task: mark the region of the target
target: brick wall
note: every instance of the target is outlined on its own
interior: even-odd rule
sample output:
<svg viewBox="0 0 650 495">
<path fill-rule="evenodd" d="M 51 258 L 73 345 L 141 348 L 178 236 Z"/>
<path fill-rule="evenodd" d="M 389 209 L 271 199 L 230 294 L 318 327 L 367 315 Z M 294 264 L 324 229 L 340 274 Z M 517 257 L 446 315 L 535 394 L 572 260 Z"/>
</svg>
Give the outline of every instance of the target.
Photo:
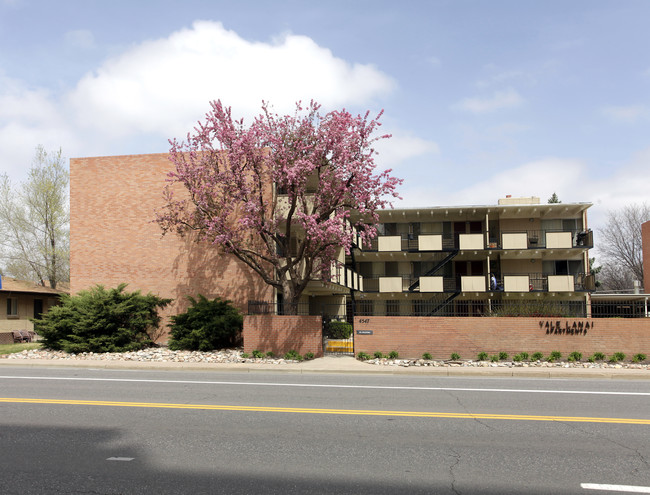
<svg viewBox="0 0 650 495">
<path fill-rule="evenodd" d="M 473 318 L 431 317 L 356 317 L 354 324 L 354 353 L 365 352 L 372 355 L 375 351 L 389 352 L 395 350 L 401 357 L 418 358 L 427 351 L 436 359 L 448 359 L 452 353 L 459 353 L 463 359 L 475 359 L 479 352 L 486 352 L 491 355 L 504 351 L 511 356 L 523 351 L 531 353 L 540 351 L 546 355 L 555 350 L 560 351 L 564 357 L 574 351 L 582 352 L 584 359 L 595 352 L 602 352 L 609 355 L 615 352 L 623 352 L 629 358 L 638 353 L 650 354 L 650 319 L 607 319 L 549 320 L 541 318 Z"/>
<path fill-rule="evenodd" d="M 646 294 L 650 294 L 650 222 L 646 222 L 641 225 L 641 239 L 643 243 L 643 289 Z"/>
<path fill-rule="evenodd" d="M 310 351 L 317 357 L 321 357 L 323 353 L 322 344 L 322 322 L 320 316 L 290 316 L 268 315 L 246 315 L 244 319 L 243 335 L 245 352 L 250 354 L 254 349 L 265 353 L 271 351 L 277 356 L 281 356 L 291 350 L 295 350 L 302 355 Z"/>
<path fill-rule="evenodd" d="M 186 296 L 201 294 L 210 299 L 218 296 L 232 300 L 244 312 L 248 300 L 272 300 L 272 291 L 249 268 L 232 256 L 219 254 L 214 247 L 197 244 L 191 237 L 181 238 L 171 233 L 162 238 L 159 226 L 154 222 L 155 210 L 164 204 L 162 193 L 165 184 L 166 174 L 173 168 L 166 154 L 157 154 L 82 158 L 70 159 L 70 220 L 71 294 L 100 283 L 110 289 L 126 281 L 129 292 L 138 289 L 145 293 L 150 292 L 165 298 L 172 298 L 176 301 L 162 313 L 165 318 L 187 309 Z"/>
</svg>

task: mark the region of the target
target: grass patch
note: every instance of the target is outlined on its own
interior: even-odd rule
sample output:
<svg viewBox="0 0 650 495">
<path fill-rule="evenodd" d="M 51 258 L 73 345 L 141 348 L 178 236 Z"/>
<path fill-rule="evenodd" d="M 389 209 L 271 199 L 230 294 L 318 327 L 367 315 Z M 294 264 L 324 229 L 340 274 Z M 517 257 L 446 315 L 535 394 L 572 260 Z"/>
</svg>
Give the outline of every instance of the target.
<svg viewBox="0 0 650 495">
<path fill-rule="evenodd" d="M 18 343 L 12 344 L 0 345 L 0 355 L 6 354 L 10 354 L 22 352 L 24 350 L 42 349 L 42 344 L 37 342 L 32 343 Z"/>
</svg>

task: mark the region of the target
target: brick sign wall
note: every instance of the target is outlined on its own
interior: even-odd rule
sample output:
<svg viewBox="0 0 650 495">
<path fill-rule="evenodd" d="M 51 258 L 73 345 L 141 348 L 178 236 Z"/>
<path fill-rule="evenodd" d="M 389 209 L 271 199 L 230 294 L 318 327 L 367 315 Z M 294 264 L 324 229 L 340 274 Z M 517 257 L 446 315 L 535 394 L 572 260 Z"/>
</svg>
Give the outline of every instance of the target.
<svg viewBox="0 0 650 495">
<path fill-rule="evenodd" d="M 504 351 L 511 356 L 520 352 L 541 352 L 547 355 L 552 351 L 559 351 L 565 356 L 574 351 L 579 351 L 586 357 L 596 352 L 608 354 L 621 351 L 630 357 L 637 353 L 650 354 L 650 319 L 567 319 L 545 318 L 477 318 L 427 317 L 357 317 L 355 321 L 354 350 L 371 354 L 377 351 L 387 353 L 394 350 L 402 357 L 417 358 L 427 351 L 436 359 L 448 359 L 452 353 L 459 353 L 463 359 L 475 359 L 478 352 L 486 352 L 491 355 Z"/>
<path fill-rule="evenodd" d="M 295 350 L 302 355 L 310 351 L 317 357 L 321 357 L 323 353 L 322 342 L 322 321 L 321 316 L 290 316 L 268 315 L 246 315 L 244 319 L 243 335 L 244 341 L 244 352 L 249 353 L 256 349 L 265 353 L 271 351 L 277 356 L 282 356 L 290 350 Z"/>
</svg>

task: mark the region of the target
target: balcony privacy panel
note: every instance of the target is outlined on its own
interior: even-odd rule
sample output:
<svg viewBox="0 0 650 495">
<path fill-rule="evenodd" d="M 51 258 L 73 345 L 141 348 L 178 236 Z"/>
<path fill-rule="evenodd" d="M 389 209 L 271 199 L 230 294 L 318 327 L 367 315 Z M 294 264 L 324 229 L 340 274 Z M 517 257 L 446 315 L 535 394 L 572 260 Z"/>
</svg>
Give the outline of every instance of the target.
<svg viewBox="0 0 650 495">
<path fill-rule="evenodd" d="M 502 236 L 502 249 L 527 249 L 528 245 L 528 237 L 526 233 L 504 233 Z"/>
<path fill-rule="evenodd" d="M 462 250 L 480 250 L 484 249 L 484 238 L 483 234 L 459 234 L 459 248 Z"/>
<path fill-rule="evenodd" d="M 528 275 L 519 275 L 515 276 L 511 275 L 505 275 L 504 278 L 504 290 L 507 292 L 530 292 L 530 281 Z"/>
<path fill-rule="evenodd" d="M 464 292 L 486 292 L 486 276 L 462 276 L 461 279 L 461 290 Z"/>
<path fill-rule="evenodd" d="M 438 234 L 438 235 L 418 235 L 419 247 L 420 251 L 442 251 L 442 235 Z"/>
<path fill-rule="evenodd" d="M 564 249 L 572 247 L 572 237 L 571 232 L 546 232 L 546 247 L 549 249 Z"/>
<path fill-rule="evenodd" d="M 402 292 L 402 277 L 380 277 L 379 282 L 379 292 Z"/>
<path fill-rule="evenodd" d="M 548 292 L 574 292 L 574 277 L 571 275 L 548 275 Z"/>
<path fill-rule="evenodd" d="M 420 292 L 443 292 L 443 277 L 439 276 L 430 276 L 426 277 L 420 277 Z"/>
<path fill-rule="evenodd" d="M 382 252 L 395 251 L 401 251 L 401 236 L 382 236 L 378 238 L 378 251 Z"/>
</svg>

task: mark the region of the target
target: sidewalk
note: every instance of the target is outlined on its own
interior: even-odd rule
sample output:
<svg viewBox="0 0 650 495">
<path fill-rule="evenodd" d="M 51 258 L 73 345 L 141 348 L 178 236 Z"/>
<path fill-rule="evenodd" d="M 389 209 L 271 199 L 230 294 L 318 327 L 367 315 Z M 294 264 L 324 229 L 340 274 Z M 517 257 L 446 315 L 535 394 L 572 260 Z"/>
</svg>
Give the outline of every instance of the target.
<svg viewBox="0 0 650 495">
<path fill-rule="evenodd" d="M 489 377 L 545 378 L 564 379 L 617 379 L 650 380 L 650 371 L 636 369 L 532 367 L 452 367 L 411 366 L 407 367 L 394 365 L 386 366 L 363 363 L 351 356 L 325 356 L 325 357 L 298 363 L 281 364 L 261 363 L 204 363 L 101 360 L 16 359 L 0 359 L 0 366 L 38 368 L 82 368 L 128 370 L 158 370 L 249 373 L 260 372 L 269 372 L 301 374 L 319 373 L 385 375 L 414 375 L 438 377 L 470 377 L 474 376 Z"/>
</svg>

